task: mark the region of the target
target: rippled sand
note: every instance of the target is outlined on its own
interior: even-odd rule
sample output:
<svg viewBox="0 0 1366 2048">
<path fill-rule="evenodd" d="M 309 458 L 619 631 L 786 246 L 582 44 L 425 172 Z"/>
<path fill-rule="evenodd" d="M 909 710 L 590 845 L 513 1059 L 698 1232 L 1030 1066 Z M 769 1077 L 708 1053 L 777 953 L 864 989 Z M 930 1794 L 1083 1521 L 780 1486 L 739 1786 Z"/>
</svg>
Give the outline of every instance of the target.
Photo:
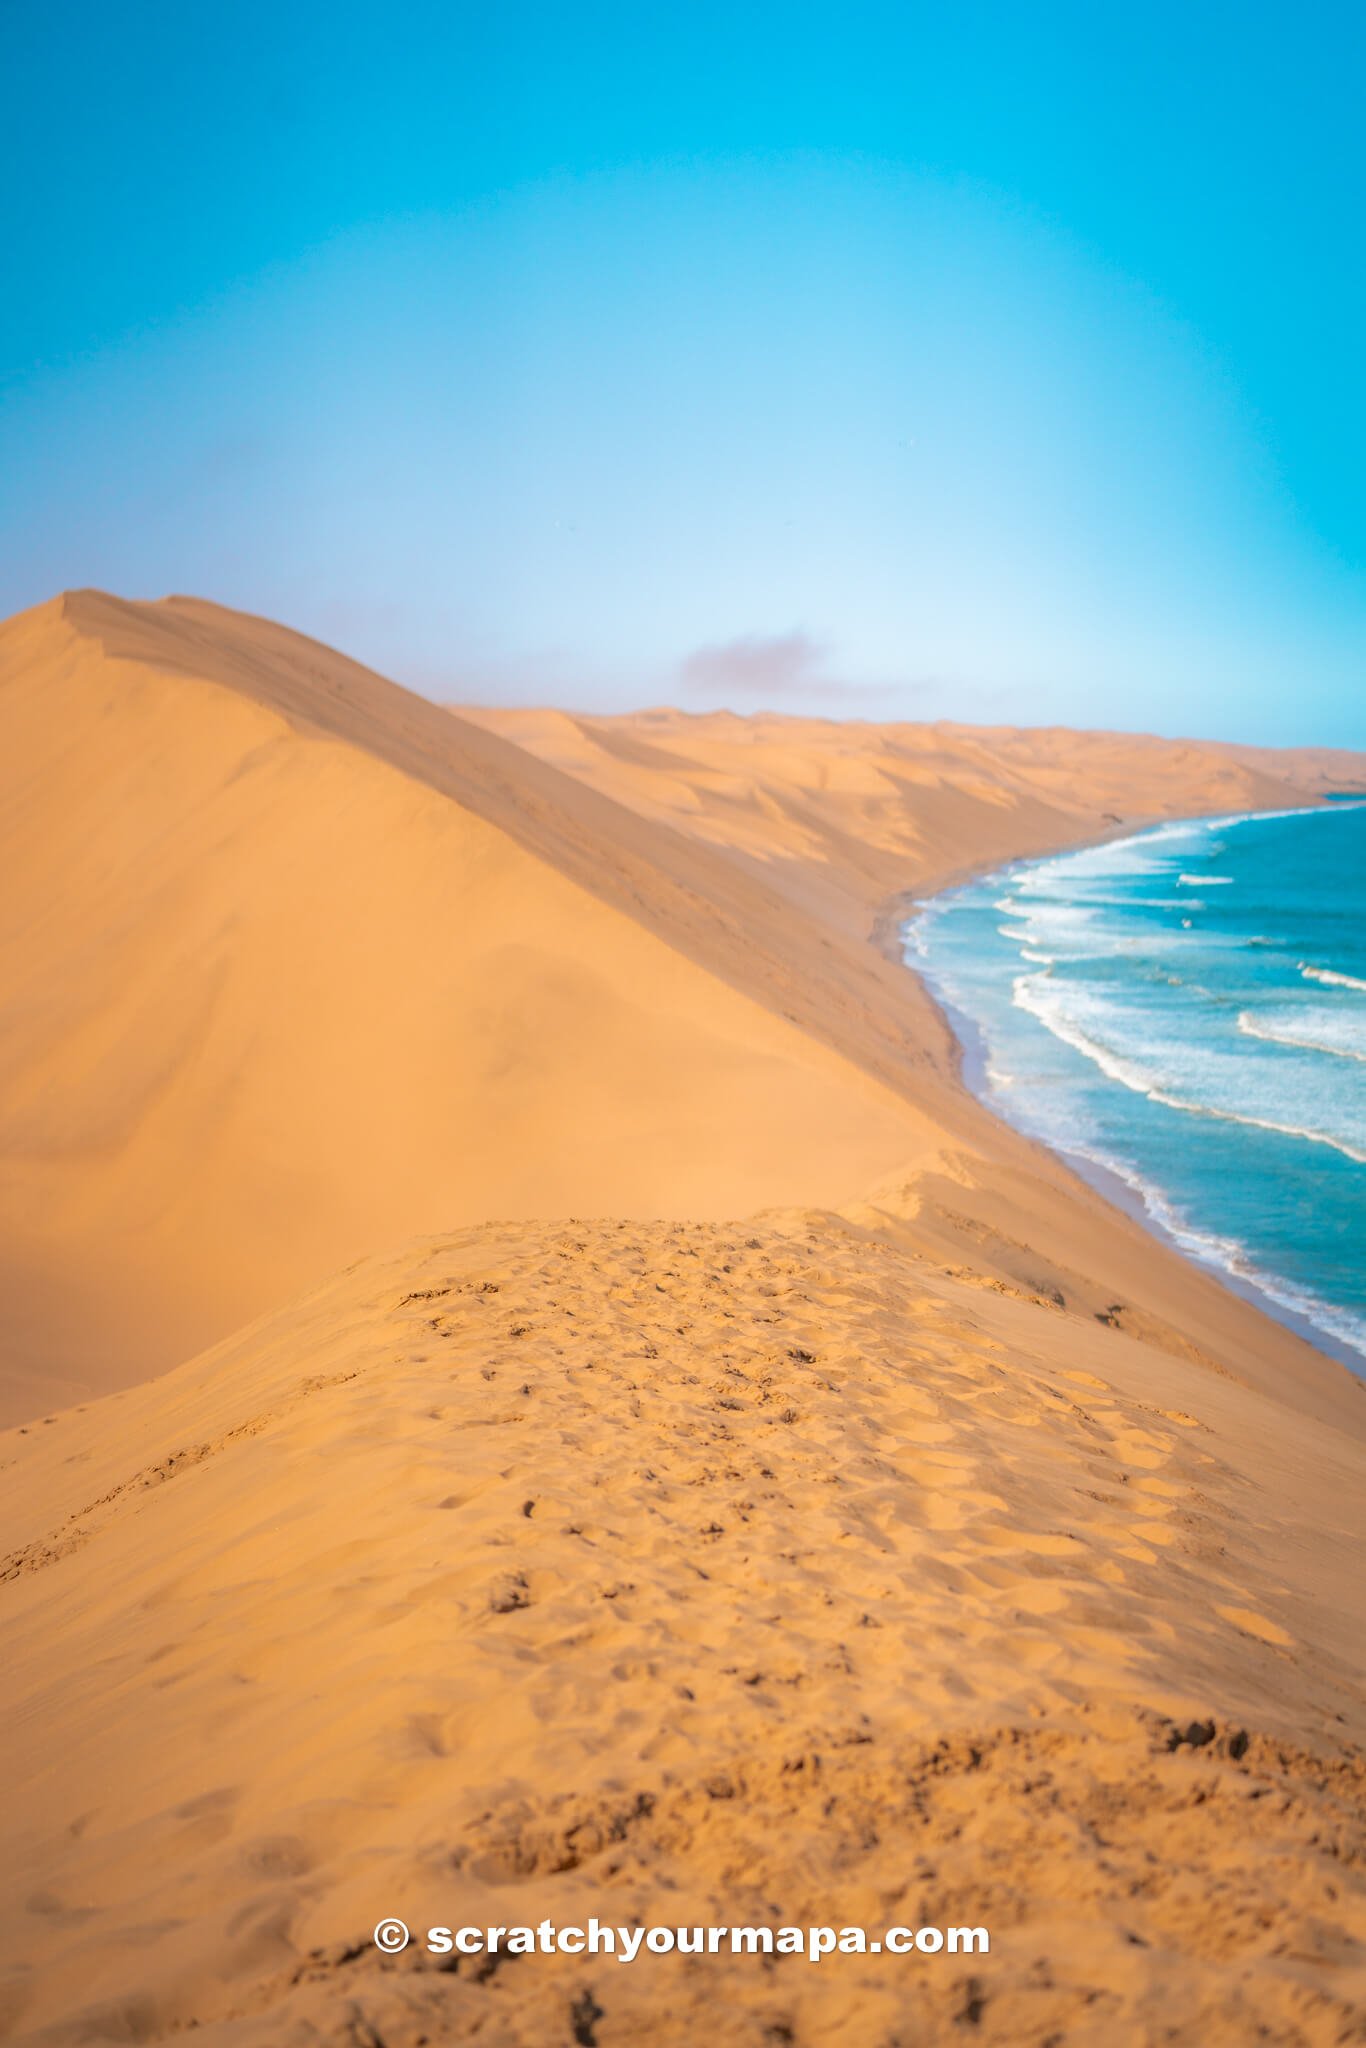
<svg viewBox="0 0 1366 2048">
<path fill-rule="evenodd" d="M 576 772 L 524 749 L 566 750 L 557 718 L 510 739 L 433 709 L 283 631 L 201 607 L 123 608 L 89 597 L 4 629 L 8 851 L 3 1171 L 16 1426 L 0 1438 L 7 1809 L 0 1827 L 0 2030 L 25 2043 L 484 2044 L 1344 2042 L 1362 2022 L 1362 1391 L 1346 1374 L 1181 1261 L 968 1099 L 944 1027 L 914 980 L 870 942 L 897 894 L 974 857 L 1097 833 L 1110 803 L 1258 802 L 1329 767 L 1146 743 L 865 728 L 787 731 L 673 717 L 583 724 Z M 965 1924 L 991 1929 L 989 1957 L 511 1957 L 441 1968 L 417 1946 L 382 1959 L 368 1937 L 381 1913 L 427 1924 Z"/>
</svg>

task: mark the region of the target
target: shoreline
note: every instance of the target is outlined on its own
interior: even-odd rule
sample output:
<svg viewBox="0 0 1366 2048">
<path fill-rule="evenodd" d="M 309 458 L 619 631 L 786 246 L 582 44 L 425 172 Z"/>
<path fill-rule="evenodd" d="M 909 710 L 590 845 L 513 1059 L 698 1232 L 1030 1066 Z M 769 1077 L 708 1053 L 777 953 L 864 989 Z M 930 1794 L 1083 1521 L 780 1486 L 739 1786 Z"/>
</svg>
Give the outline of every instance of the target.
<svg viewBox="0 0 1366 2048">
<path fill-rule="evenodd" d="M 837 1211 L 883 1193 L 905 1237 L 1010 1284 L 1056 1266 L 1083 1318 L 1118 1300 L 1160 1350 L 1193 1347 L 1248 1383 L 1345 1413 L 1341 1362 L 1252 1307 L 980 1102 L 964 1078 L 954 1028 L 903 959 L 901 932 L 916 903 L 983 869 L 1145 830 L 1167 818 L 1311 806 L 1366 781 L 1366 755 L 1311 749 L 1270 752 L 1117 734 L 648 712 L 601 719 L 506 709 L 454 715 L 288 628 L 189 598 L 143 606 L 89 591 L 67 595 L 0 628 L 14 754 L 44 791 L 43 860 L 59 858 L 69 915 L 42 984 L 57 1034 L 21 1017 L 8 1057 L 45 1103 L 87 1102 L 87 1058 L 76 1020 L 102 1001 L 108 911 L 85 886 L 108 822 L 69 801 L 68 724 L 93 789 L 115 758 L 143 792 L 118 855 L 114 957 L 147 1022 L 144 1034 L 112 1051 L 100 1088 L 126 1107 L 135 1144 L 72 1150 L 58 1118 L 50 1168 L 16 1158 L 6 1192 L 20 1285 L 7 1302 L 4 1401 L 15 1422 L 159 1376 L 382 1245 L 493 1216 L 719 1219 L 801 1207 Z M 250 1117 L 227 1116 L 219 1066 L 192 1057 L 176 1020 L 210 992 L 210 935 L 228 907 L 238 935 L 216 1045 L 249 1044 Z M 285 1229 L 262 1208 L 257 1133 L 266 1126 L 293 1191 Z M 185 798 L 187 774 L 231 809 L 238 837 L 226 841 Z M 299 790 L 244 769 L 266 737 L 283 746 Z M 162 847 L 173 830 L 183 843 L 186 888 L 169 904 L 160 893 Z M 491 1058 L 490 1019 L 518 1018 L 520 1059 Z M 12 865 L 33 864 L 32 806 L 14 810 Z M 150 1065 L 173 1077 L 169 1108 L 149 1106 L 141 1079 Z M 449 916 L 478 876 L 473 917 Z M 31 973 L 16 924 L 13 972 Z M 335 783 L 355 814 L 341 834 Z M 190 941 L 194 974 L 168 968 Z"/>
<path fill-rule="evenodd" d="M 286 629 L 189 600 L 141 607 L 87 594 L 0 629 L 7 867 L 23 882 L 0 959 L 21 991 L 3 1047 L 12 1098 L 3 1362 L 17 1416 L 0 1443 L 11 1779 L 4 1827 L 0 2013 L 30 2048 L 129 2039 L 267 2048 L 306 2040 L 840 2043 L 905 2037 L 909 1978 L 880 1935 L 795 1976 L 759 1950 L 652 1952 L 634 1971 L 573 1946 L 503 1969 L 423 1954 L 428 1921 L 535 1929 L 945 1920 L 991 1929 L 991 1947 L 914 1972 L 912 2026 L 925 2047 L 1168 2038 L 1340 2041 L 1350 2028 L 1366 1893 L 1342 1869 L 1366 1802 L 1362 1382 L 982 1101 L 955 1020 L 901 950 L 913 909 L 960 877 L 1180 816 L 1313 801 L 1366 766 L 1106 738 L 645 716 L 616 723 L 451 715 Z M 394 1908 L 417 1933 L 411 1957 L 373 1941 Z"/>
<path fill-rule="evenodd" d="M 930 906 L 988 876 L 1005 875 L 1061 855 L 1144 838 L 1167 827 L 1237 821 L 1279 815 L 1311 815 L 1361 797 L 1329 798 L 1298 806 L 1197 814 L 1188 819 L 1157 819 L 1135 831 L 1128 828 L 1088 840 L 998 862 L 973 863 L 937 888 L 899 894 L 879 915 L 874 938 L 883 951 L 896 944 L 898 962 L 915 977 L 948 1029 L 953 1042 L 955 1078 L 983 1110 L 1025 1142 L 1036 1145 L 1072 1171 L 1105 1202 L 1138 1223 L 1161 1244 L 1341 1367 L 1366 1391 L 1366 1355 L 1273 1292 L 1271 1285 L 1239 1272 L 1215 1255 L 1204 1257 L 1153 1209 L 1142 1186 L 1111 1164 L 1013 1122 L 992 1097 L 987 1072 L 987 1047 L 980 1025 L 946 996 L 926 967 L 907 956 L 910 929 Z"/>
</svg>

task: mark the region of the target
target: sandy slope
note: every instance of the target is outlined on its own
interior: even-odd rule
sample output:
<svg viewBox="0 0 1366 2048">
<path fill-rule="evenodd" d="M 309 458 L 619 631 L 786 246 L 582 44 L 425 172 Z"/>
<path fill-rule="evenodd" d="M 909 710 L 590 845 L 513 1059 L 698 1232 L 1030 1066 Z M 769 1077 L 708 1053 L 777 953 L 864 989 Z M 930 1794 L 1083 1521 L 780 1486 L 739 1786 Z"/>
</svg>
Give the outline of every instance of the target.
<svg viewBox="0 0 1366 2048">
<path fill-rule="evenodd" d="M 620 721 L 444 712 L 284 629 L 187 601 L 137 607 L 85 592 L 0 627 L 0 1220 L 13 1430 L 0 1439 L 5 1816 L 0 1825 L 0 2035 L 38 2044 L 195 2039 L 264 2048 L 546 2044 L 1311 2043 L 1351 2040 L 1363 2022 L 1363 1397 L 1348 1375 L 1171 1253 L 964 1094 L 945 1025 L 888 945 L 899 903 L 974 862 L 1085 839 L 1150 816 L 1289 801 L 1366 776 L 1366 762 L 1107 738 L 644 715 Z M 428 1922 L 985 1923 L 995 1940 L 986 1960 L 508 1959 L 439 1971 L 416 1948 L 385 1962 L 365 1939 L 381 1912 Z M 262 1319 L 159 1379 L 149 1377 L 262 1309 Z"/>
<path fill-rule="evenodd" d="M 942 887 L 955 873 L 1159 819 L 1311 801 L 1323 792 L 1366 782 L 1366 758 L 1329 749 L 1267 750 L 1103 732 L 847 722 L 774 714 L 686 713 L 668 708 L 609 718 L 514 708 L 471 708 L 460 712 L 644 815 L 762 864 L 793 894 L 822 889 L 830 907 L 843 898 L 861 927 L 865 906 L 879 907 L 892 895 Z"/>
<path fill-rule="evenodd" d="M 922 1125 L 906 1102 L 574 881 L 497 821 L 550 788 L 581 833 L 597 800 L 527 763 L 532 790 L 501 788 L 510 749 L 336 659 L 301 684 L 304 711 L 331 712 L 337 689 L 359 676 L 351 725 L 389 691 L 402 713 L 425 712 L 445 745 L 455 797 L 310 723 L 288 693 L 298 675 L 272 658 L 277 637 L 297 664 L 308 643 L 242 622 L 216 640 L 92 597 L 13 622 L 0 641 L 0 868 L 7 876 L 0 941 L 0 1233 L 5 1262 L 7 1419 L 155 1372 L 350 1259 L 436 1223 L 590 1209 L 621 1214 L 719 1215 L 796 1197 L 845 1198 L 922 1146 Z"/>
<path fill-rule="evenodd" d="M 900 1246 L 811 1211 L 730 1226 L 610 1223 L 473 1229 L 367 1265 L 161 1381 L 3 1440 L 9 1804 L 0 1949 L 13 2038 L 42 2043 L 193 2038 L 207 2044 L 631 2043 L 1324 2042 L 1347 2040 L 1366 1981 L 1360 1737 L 1358 1442 L 1114 1332 L 944 1277 Z M 991 1957 L 803 1961 L 521 1958 L 439 1972 L 419 1950 L 382 1963 L 366 1935 L 389 1912 L 417 1925 L 565 1923 L 985 1924 Z"/>
<path fill-rule="evenodd" d="M 1044 1155 L 1006 1134 L 956 1086 L 950 1037 L 914 978 L 868 938 L 893 893 L 931 886 L 965 863 L 1112 830 L 1113 818 L 1282 801 L 1345 778 L 1351 762 L 1124 739 L 645 714 L 632 722 L 498 714 L 522 745 L 447 713 L 286 629 L 184 599 L 144 606 L 79 592 L 0 627 L 0 980 L 10 995 L 0 1019 L 0 1417 L 20 1418 L 162 1369 L 343 1263 L 438 1223 L 575 1212 L 718 1217 L 779 1201 L 845 1202 L 880 1184 L 882 1204 L 920 1217 L 929 1242 L 1012 1283 L 1059 1292 L 1085 1316 L 1116 1305 L 1265 1381 L 1285 1367 L 1280 1336 L 1110 1218 Z M 1050 1210 L 1047 1256 L 1029 1219 Z M 1292 1369 L 1321 1377 L 1303 1350 Z"/>
</svg>

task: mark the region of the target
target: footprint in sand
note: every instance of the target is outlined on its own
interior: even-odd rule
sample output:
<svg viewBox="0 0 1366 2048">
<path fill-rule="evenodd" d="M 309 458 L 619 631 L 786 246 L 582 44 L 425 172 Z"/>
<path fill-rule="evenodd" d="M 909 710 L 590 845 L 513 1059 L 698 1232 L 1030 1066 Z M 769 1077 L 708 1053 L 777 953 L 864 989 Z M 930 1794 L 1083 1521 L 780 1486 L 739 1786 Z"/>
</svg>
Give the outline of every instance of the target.
<svg viewBox="0 0 1366 2048">
<path fill-rule="evenodd" d="M 1272 1646 L 1287 1647 L 1293 1644 L 1294 1638 L 1276 1624 L 1249 1609 L 1235 1606 L 1220 1606 L 1215 1609 L 1221 1617 L 1249 1635 Z"/>
<path fill-rule="evenodd" d="M 1143 1470 L 1159 1469 L 1167 1460 L 1172 1447 L 1170 1439 L 1143 1431 L 1116 1431 L 1112 1437 L 1112 1450 L 1122 1463 Z"/>
</svg>

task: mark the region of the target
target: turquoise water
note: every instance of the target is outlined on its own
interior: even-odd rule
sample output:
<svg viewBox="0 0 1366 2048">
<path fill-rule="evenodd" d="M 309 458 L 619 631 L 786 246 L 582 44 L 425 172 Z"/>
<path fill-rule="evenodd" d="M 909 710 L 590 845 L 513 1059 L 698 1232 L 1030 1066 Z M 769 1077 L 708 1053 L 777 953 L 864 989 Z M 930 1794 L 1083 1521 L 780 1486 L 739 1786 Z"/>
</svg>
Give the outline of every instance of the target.
<svg viewBox="0 0 1366 2048">
<path fill-rule="evenodd" d="M 1342 802 L 1311 810 L 1173 823 L 1104 846 L 1013 866 L 926 904 L 906 930 L 906 956 L 942 998 L 983 1066 L 982 1093 L 999 1114 L 1056 1148 L 1119 1174 L 1188 1253 L 1258 1287 L 1274 1305 L 1309 1323 L 1360 1370 L 1366 1368 L 1366 804 Z"/>
</svg>

